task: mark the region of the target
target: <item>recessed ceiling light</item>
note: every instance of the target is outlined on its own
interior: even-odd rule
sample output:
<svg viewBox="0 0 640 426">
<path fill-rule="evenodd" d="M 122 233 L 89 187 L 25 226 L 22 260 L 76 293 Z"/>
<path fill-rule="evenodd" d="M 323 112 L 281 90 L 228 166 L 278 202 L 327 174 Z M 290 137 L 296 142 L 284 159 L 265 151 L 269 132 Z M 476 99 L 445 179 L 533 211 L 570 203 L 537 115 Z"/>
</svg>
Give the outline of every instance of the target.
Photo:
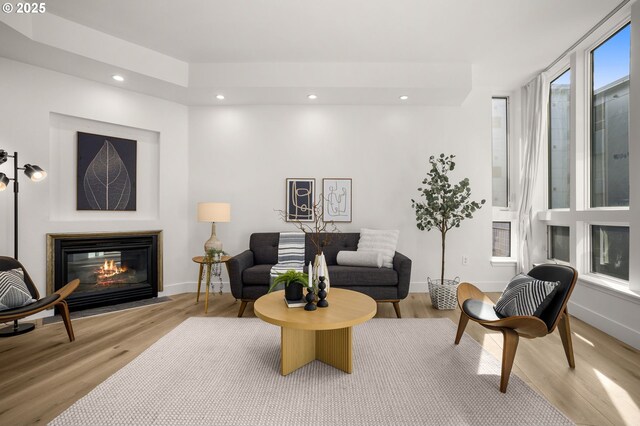
<svg viewBox="0 0 640 426">
<path fill-rule="evenodd" d="M 403 95 L 398 98 L 401 100 L 407 100 L 409 97 L 407 95 Z"/>
<path fill-rule="evenodd" d="M 216 99 L 220 100 L 224 100 L 225 98 L 225 96 L 221 94 L 217 94 L 219 95 L 216 95 Z"/>
<path fill-rule="evenodd" d="M 112 79 L 119 82 L 123 82 L 124 81 L 124 77 L 120 75 L 115 74 L 117 75 L 112 75 Z"/>
<path fill-rule="evenodd" d="M 313 94 L 309 94 L 307 97 L 309 98 L 307 99 L 313 100 L 317 99 L 317 95 Z"/>
</svg>

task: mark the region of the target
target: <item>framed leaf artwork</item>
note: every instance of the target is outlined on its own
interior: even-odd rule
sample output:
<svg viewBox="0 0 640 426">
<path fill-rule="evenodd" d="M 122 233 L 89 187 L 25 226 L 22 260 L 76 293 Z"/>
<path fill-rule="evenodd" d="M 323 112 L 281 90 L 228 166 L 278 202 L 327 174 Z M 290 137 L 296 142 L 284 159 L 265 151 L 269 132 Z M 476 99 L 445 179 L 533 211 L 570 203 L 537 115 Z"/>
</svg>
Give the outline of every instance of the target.
<svg viewBox="0 0 640 426">
<path fill-rule="evenodd" d="M 137 141 L 101 135 L 78 132 L 77 137 L 77 210 L 136 211 L 136 175 Z"/>
<path fill-rule="evenodd" d="M 286 178 L 286 221 L 314 221 L 314 207 L 313 209 L 315 179 Z"/>
</svg>

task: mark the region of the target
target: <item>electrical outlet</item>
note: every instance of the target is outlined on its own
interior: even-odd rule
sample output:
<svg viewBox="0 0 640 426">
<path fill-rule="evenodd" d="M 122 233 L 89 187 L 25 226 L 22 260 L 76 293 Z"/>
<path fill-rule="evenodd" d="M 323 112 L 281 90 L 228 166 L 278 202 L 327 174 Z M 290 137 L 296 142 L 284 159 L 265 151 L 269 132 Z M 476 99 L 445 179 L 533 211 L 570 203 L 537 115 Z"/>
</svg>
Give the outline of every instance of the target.
<svg viewBox="0 0 640 426">
<path fill-rule="evenodd" d="M 469 260 L 468 256 L 467 255 L 463 255 L 462 258 L 462 265 L 467 265 Z"/>
</svg>

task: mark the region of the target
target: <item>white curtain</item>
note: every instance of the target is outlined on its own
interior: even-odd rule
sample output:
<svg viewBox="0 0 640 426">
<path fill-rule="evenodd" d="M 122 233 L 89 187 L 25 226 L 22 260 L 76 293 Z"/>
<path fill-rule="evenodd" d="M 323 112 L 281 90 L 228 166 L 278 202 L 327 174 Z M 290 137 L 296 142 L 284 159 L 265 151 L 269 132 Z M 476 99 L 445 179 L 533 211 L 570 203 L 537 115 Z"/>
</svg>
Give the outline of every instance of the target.
<svg viewBox="0 0 640 426">
<path fill-rule="evenodd" d="M 519 224 L 518 229 L 519 236 L 518 271 L 527 273 L 531 268 L 532 226 L 533 213 L 532 209 L 534 192 L 542 148 L 547 142 L 548 101 L 549 87 L 545 73 L 541 73 L 522 88 L 522 128 L 521 151 L 520 192 L 518 211 Z"/>
</svg>

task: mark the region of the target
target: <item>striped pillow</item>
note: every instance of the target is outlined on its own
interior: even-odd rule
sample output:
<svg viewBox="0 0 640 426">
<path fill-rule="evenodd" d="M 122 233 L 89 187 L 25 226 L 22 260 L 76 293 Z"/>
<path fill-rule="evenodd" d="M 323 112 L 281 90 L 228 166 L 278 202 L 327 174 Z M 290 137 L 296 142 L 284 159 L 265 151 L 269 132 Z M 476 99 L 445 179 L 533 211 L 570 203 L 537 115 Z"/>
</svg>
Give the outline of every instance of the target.
<svg viewBox="0 0 640 426">
<path fill-rule="evenodd" d="M 2 271 L 0 273 L 0 310 L 4 310 L 11 309 L 23 306 L 35 301 L 32 296 L 24 280 L 24 275 L 22 269 L 12 269 L 14 270 Z"/>
<path fill-rule="evenodd" d="M 550 303 L 558 288 L 560 282 L 553 282 L 541 281 L 522 273 L 512 278 L 494 307 L 495 312 L 503 317 L 512 316 L 539 316 Z"/>
<path fill-rule="evenodd" d="M 395 255 L 399 234 L 399 230 L 376 230 L 363 228 L 360 232 L 360 237 L 357 249 L 358 252 L 365 251 L 371 251 L 380 253 L 382 256 L 382 267 L 389 268 L 393 268 L 393 259 Z"/>
</svg>

